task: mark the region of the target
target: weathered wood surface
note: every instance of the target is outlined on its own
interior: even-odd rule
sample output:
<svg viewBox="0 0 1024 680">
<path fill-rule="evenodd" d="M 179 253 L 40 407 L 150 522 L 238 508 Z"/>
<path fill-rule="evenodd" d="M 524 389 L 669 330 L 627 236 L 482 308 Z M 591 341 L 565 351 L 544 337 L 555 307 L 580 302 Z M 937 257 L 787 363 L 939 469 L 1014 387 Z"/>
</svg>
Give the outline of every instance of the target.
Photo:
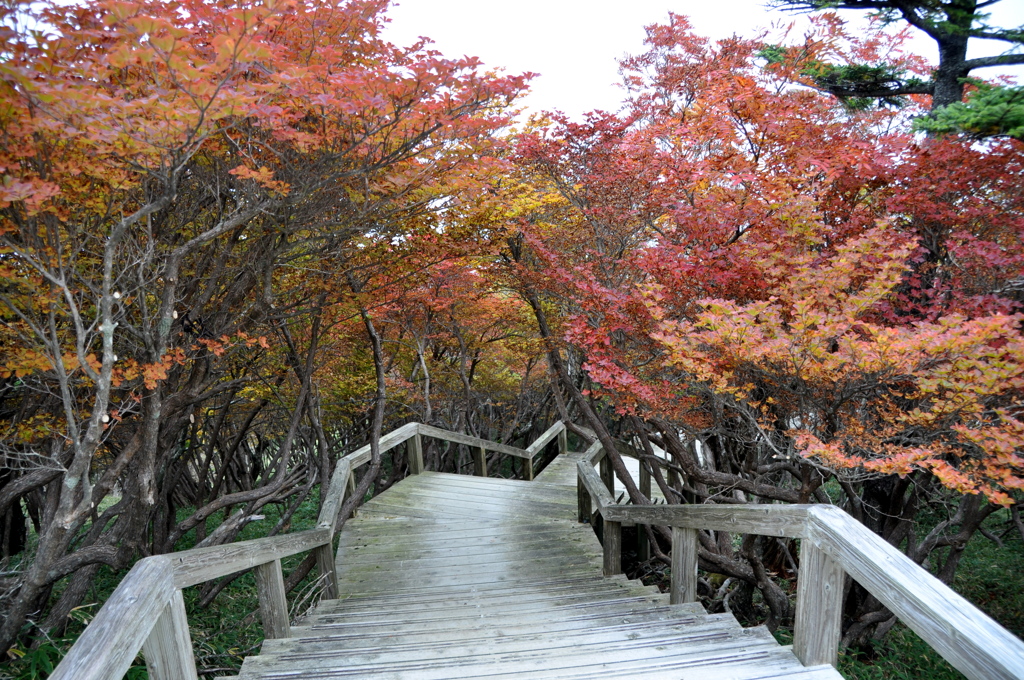
<svg viewBox="0 0 1024 680">
<path fill-rule="evenodd" d="M 815 546 L 812 541 L 806 540 L 801 543 L 794 635 L 794 652 L 805 665 L 829 664 L 835 666 L 838 662 L 838 647 L 841 635 L 842 611 L 845 574 L 841 566 L 829 556 Z"/>
<path fill-rule="evenodd" d="M 418 429 L 420 435 L 481 448 L 523 458 L 529 458 L 533 456 L 525 450 L 504 444 L 493 442 L 468 435 L 449 431 L 427 425 L 419 424 Z"/>
<path fill-rule="evenodd" d="M 332 534 L 335 530 L 338 516 L 349 482 L 352 477 L 352 468 L 350 460 L 344 457 L 337 464 L 333 473 L 325 499 L 318 518 L 318 527 L 329 528 Z"/>
<path fill-rule="evenodd" d="M 175 587 L 182 588 L 250 569 L 268 562 L 313 549 L 328 542 L 332 533 L 325 527 L 283 535 L 174 553 L 166 556 L 173 568 L 173 582 Z"/>
<path fill-rule="evenodd" d="M 143 645 L 143 652 L 146 662 L 149 680 L 198 680 L 192 644 L 183 597 L 180 590 L 175 590 L 164 611 L 157 620 L 149 636 Z"/>
<path fill-rule="evenodd" d="M 697 587 L 698 542 L 697 529 L 674 526 L 672 530 L 672 542 L 670 588 L 670 603 L 677 604 L 697 601 Z"/>
<path fill-rule="evenodd" d="M 310 677 L 373 677 L 407 680 L 471 678 L 540 679 L 709 678 L 795 678 L 803 680 L 834 680 L 840 676 L 828 668 L 804 669 L 790 650 L 779 646 L 763 628 L 743 630 L 729 614 L 706 615 L 698 604 L 669 605 L 667 595 L 620 576 L 602 577 L 605 553 L 590 526 L 576 522 L 576 475 L 562 475 L 576 465 L 577 456 L 569 467 L 560 463 L 553 473 L 536 482 L 429 473 L 409 477 L 364 505 L 340 534 L 338 556 L 339 600 L 321 603 L 316 612 L 293 626 L 291 639 L 266 641 L 260 656 L 247 659 L 240 674 L 241 680 L 279 680 Z"/>
<path fill-rule="evenodd" d="M 50 676 L 51 680 L 106 680 L 123 677 L 174 595 L 173 573 L 170 561 L 166 556 L 156 556 L 140 560 L 121 582 L 66 656 Z"/>
<path fill-rule="evenodd" d="M 548 443 L 565 432 L 565 426 L 562 421 L 558 421 L 541 435 L 532 443 L 525 450 L 531 457 L 542 450 Z M 560 448 L 560 452 L 564 452 L 565 448 Z"/>
<path fill-rule="evenodd" d="M 842 510 L 829 506 L 813 506 L 809 512 L 809 537 L 818 549 L 840 564 L 844 570 L 882 602 L 952 665 L 973 680 L 993 679 L 1006 680 L 1024 678 L 1024 643 L 948 587 L 915 564 L 899 551 L 880 539 Z"/>
<path fill-rule="evenodd" d="M 417 423 L 408 423 L 380 437 L 378 448 L 380 452 L 384 453 L 401 444 L 418 433 L 424 426 Z M 371 445 L 369 443 L 344 457 L 350 462 L 353 471 L 371 459 Z"/>
<path fill-rule="evenodd" d="M 674 526 L 781 537 L 803 537 L 806 533 L 806 518 L 809 505 L 764 504 L 760 505 L 673 505 L 639 506 L 615 505 L 602 508 L 602 517 L 617 521 L 666 526 Z"/>
<path fill-rule="evenodd" d="M 594 509 L 601 512 L 604 518 L 606 509 L 617 511 L 619 507 L 614 504 L 614 499 L 597 472 L 588 460 L 582 460 L 577 463 L 578 474 L 591 498 L 591 504 Z M 610 517 L 614 521 L 622 521 L 621 518 Z"/>
<path fill-rule="evenodd" d="M 286 596 L 283 579 L 283 573 L 280 560 L 275 560 L 268 563 L 257 566 L 254 571 L 257 588 L 259 605 L 265 637 L 270 638 L 288 637 L 290 621 Z"/>
</svg>

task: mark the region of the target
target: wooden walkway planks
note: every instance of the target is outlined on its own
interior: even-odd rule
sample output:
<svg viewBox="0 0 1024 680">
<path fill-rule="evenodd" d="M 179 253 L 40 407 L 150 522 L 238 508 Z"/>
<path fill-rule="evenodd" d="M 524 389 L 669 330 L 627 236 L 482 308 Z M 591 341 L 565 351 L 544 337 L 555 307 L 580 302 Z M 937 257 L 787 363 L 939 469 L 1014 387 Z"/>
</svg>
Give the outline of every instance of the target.
<svg viewBox="0 0 1024 680">
<path fill-rule="evenodd" d="M 620 576 L 602 577 L 602 549 L 589 525 L 576 523 L 576 457 L 570 454 L 558 458 L 532 482 L 429 473 L 409 477 L 362 507 L 340 534 L 337 561 L 340 598 L 323 602 L 316 611 L 291 628 L 291 638 L 266 640 L 260 655 L 245 660 L 239 680 L 358 678 L 419 679 L 635 678 L 690 680 L 781 678 L 817 680 L 840 678 L 831 667 L 802 668 L 789 649 L 780 647 L 763 628 L 741 629 L 730 615 L 707 615 L 697 604 L 669 605 L 668 596 Z"/>
</svg>

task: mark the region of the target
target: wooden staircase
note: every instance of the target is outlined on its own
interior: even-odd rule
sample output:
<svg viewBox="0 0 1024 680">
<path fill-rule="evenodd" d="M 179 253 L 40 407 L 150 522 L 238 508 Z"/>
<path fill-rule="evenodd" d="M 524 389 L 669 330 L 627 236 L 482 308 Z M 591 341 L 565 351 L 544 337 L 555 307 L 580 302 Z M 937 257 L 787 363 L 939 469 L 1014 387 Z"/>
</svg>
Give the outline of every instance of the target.
<svg viewBox="0 0 1024 680">
<path fill-rule="evenodd" d="M 241 680 L 270 680 L 328 678 L 445 679 L 464 678 L 599 678 L 692 679 L 789 678 L 810 680 L 841 677 L 831 666 L 805 667 L 763 628 L 742 629 L 729 614 L 708 614 L 696 603 L 669 605 L 668 596 L 623 576 L 602 576 L 602 548 L 589 525 L 577 523 L 576 454 L 560 457 L 532 482 L 424 472 L 406 479 L 364 505 L 341 532 L 337 563 L 339 599 L 323 601 L 316 611 L 291 628 L 291 637 L 266 640 L 259 656 L 247 658 L 239 674 Z"/>
</svg>

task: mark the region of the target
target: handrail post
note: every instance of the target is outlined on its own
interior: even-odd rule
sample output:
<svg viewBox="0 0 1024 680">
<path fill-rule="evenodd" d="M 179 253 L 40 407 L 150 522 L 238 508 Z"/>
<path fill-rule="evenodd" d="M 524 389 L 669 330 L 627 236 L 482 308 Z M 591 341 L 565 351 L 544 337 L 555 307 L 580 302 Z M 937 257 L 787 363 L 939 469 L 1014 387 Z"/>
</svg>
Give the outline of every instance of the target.
<svg viewBox="0 0 1024 680">
<path fill-rule="evenodd" d="M 578 516 L 578 522 L 582 523 L 586 522 L 590 523 L 592 520 L 592 511 L 591 498 L 582 478 L 577 475 Z"/>
<path fill-rule="evenodd" d="M 557 437 L 558 443 L 558 450 L 560 455 L 568 454 L 567 430 L 563 425 L 563 429 L 559 433 Z"/>
<path fill-rule="evenodd" d="M 522 459 L 524 468 L 524 476 L 527 481 L 534 481 L 534 460 L 532 456 L 529 457 Z"/>
<path fill-rule="evenodd" d="M 652 493 L 651 472 L 642 456 L 639 461 L 639 490 L 647 499 L 652 500 Z M 650 557 L 650 546 L 646 529 L 646 525 L 637 524 L 636 527 L 638 558 L 642 561 L 647 561 Z"/>
<path fill-rule="evenodd" d="M 406 441 L 407 462 L 410 474 L 419 474 L 423 472 L 424 467 L 421 435 L 418 433 Z"/>
<path fill-rule="evenodd" d="M 184 602 L 181 591 L 176 588 L 163 612 L 159 617 L 143 645 L 143 650 L 150 680 L 197 680 L 197 673 Z"/>
<path fill-rule="evenodd" d="M 320 573 L 325 579 L 325 585 L 323 593 L 324 597 L 328 599 L 334 599 L 338 597 L 339 591 L 338 583 L 339 584 L 336 567 L 336 561 L 333 546 L 333 538 L 327 544 L 318 547 L 314 549 L 317 566 Z"/>
<path fill-rule="evenodd" d="M 794 634 L 794 653 L 806 667 L 822 664 L 837 665 L 842 618 L 842 601 L 845 573 L 841 566 L 813 544 L 806 539 L 801 541 Z"/>
<path fill-rule="evenodd" d="M 614 474 L 609 457 L 606 454 L 599 462 L 600 475 L 605 485 L 613 496 L 615 492 L 614 478 Z"/>
<path fill-rule="evenodd" d="M 698 535 L 696 529 L 672 526 L 672 535 L 671 567 L 670 590 L 670 604 L 679 604 L 697 601 L 696 591 L 697 577 L 697 561 Z"/>
<path fill-rule="evenodd" d="M 616 521 L 603 520 L 603 569 L 604 575 L 609 576 L 622 573 L 621 561 L 621 523 Z"/>
<path fill-rule="evenodd" d="M 487 468 L 487 450 L 482 447 L 478 447 L 473 450 L 474 476 L 486 477 L 488 473 Z"/>
<path fill-rule="evenodd" d="M 285 638 L 290 637 L 290 625 L 281 564 L 279 558 L 270 562 L 259 565 L 254 570 L 256 579 L 261 615 L 266 638 Z"/>
</svg>

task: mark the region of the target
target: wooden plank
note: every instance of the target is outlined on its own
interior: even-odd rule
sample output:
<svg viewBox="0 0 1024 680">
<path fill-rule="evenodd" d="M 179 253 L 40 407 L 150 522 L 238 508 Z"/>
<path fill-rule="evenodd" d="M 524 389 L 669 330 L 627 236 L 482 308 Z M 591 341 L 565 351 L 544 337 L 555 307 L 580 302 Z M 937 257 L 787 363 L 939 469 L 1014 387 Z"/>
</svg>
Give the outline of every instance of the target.
<svg viewBox="0 0 1024 680">
<path fill-rule="evenodd" d="M 533 456 L 541 450 L 551 441 L 565 432 L 565 424 L 561 421 L 557 421 L 526 448 L 526 452 Z"/>
<path fill-rule="evenodd" d="M 621 524 L 617 522 L 605 520 L 603 523 L 603 565 L 604 575 L 609 576 L 622 573 L 621 538 Z"/>
<path fill-rule="evenodd" d="M 163 613 L 159 617 L 151 632 L 143 646 L 143 650 L 150 680 L 197 680 L 197 672 L 184 602 L 181 591 L 175 590 Z"/>
<path fill-rule="evenodd" d="M 828 664 L 834 666 L 838 665 L 838 650 L 841 634 L 843 596 L 845 575 L 841 566 L 819 549 L 810 541 L 804 540 L 801 545 L 793 645 L 795 654 L 805 666 Z"/>
<path fill-rule="evenodd" d="M 583 483 L 591 498 L 591 503 L 601 512 L 603 517 L 605 509 L 619 509 L 614 504 L 614 500 L 607 488 L 589 461 L 582 460 L 577 463 L 577 469 L 579 478 Z M 616 521 L 622 521 L 616 518 L 612 518 Z"/>
<path fill-rule="evenodd" d="M 637 506 L 613 505 L 602 509 L 602 517 L 616 521 L 663 526 L 674 526 L 698 529 L 706 529 L 780 537 L 794 537 L 801 538 L 806 535 L 806 521 L 808 509 L 815 506 L 802 505 L 762 504 L 758 505 L 673 505 Z"/>
<path fill-rule="evenodd" d="M 428 425 L 418 424 L 418 432 L 422 435 L 475 447 L 480 447 L 518 457 L 530 457 L 527 451 L 507 445 L 493 442 L 464 434 L 452 432 Z"/>
<path fill-rule="evenodd" d="M 410 474 L 417 475 L 422 473 L 424 469 L 422 442 L 422 437 L 418 432 L 417 427 L 417 434 L 406 441 L 407 462 Z"/>
<path fill-rule="evenodd" d="M 289 637 L 289 628 L 290 624 L 281 563 L 278 558 L 271 562 L 257 566 L 254 571 L 259 599 L 259 603 L 265 638 L 282 638 Z"/>
<path fill-rule="evenodd" d="M 180 589 L 213 579 L 253 568 L 267 562 L 310 550 L 329 543 L 332 533 L 326 527 L 283 535 L 173 553 L 166 556 L 172 565 L 174 586 Z"/>
<path fill-rule="evenodd" d="M 597 464 L 605 455 L 602 444 L 598 441 L 593 442 L 583 454 L 583 459 L 588 461 L 592 466 Z"/>
<path fill-rule="evenodd" d="M 170 561 L 166 556 L 155 556 L 139 560 L 117 587 L 95 617 L 50 676 L 51 680 L 105 680 L 123 677 L 150 634 L 153 627 L 174 595 L 173 573 Z"/>
<path fill-rule="evenodd" d="M 893 612 L 954 667 L 973 680 L 1019 680 L 1024 677 L 1024 642 L 1014 636 L 959 595 L 840 509 L 830 506 L 813 506 L 809 512 L 810 540 Z"/>
<path fill-rule="evenodd" d="M 344 458 L 337 463 L 318 518 L 318 527 L 328 528 L 333 533 L 336 528 L 337 517 L 341 507 L 349 482 L 352 478 L 350 461 Z"/>
<path fill-rule="evenodd" d="M 672 532 L 671 572 L 670 583 L 670 604 L 697 602 L 696 588 L 697 584 L 698 533 L 696 529 L 673 526 Z"/>
</svg>

